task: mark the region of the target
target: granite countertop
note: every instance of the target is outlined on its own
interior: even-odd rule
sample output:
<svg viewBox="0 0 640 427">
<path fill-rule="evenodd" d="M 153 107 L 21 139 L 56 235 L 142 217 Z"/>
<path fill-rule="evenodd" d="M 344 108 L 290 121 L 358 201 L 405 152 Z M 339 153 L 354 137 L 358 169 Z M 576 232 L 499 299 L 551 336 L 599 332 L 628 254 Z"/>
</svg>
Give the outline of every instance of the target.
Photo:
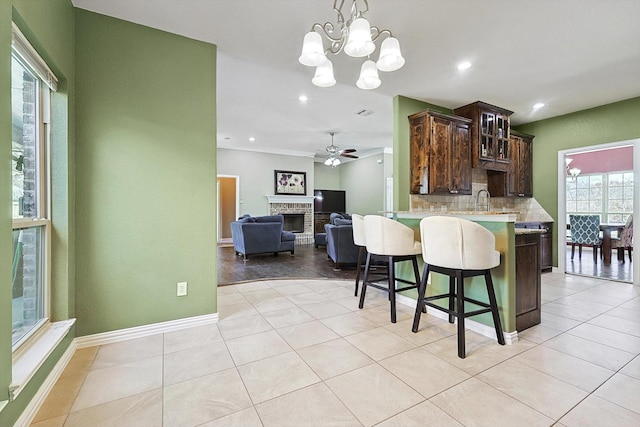
<svg viewBox="0 0 640 427">
<path fill-rule="evenodd" d="M 515 233 L 516 235 L 527 234 L 542 234 L 546 232 L 546 230 L 544 229 L 537 229 L 519 228 L 515 228 Z"/>
</svg>

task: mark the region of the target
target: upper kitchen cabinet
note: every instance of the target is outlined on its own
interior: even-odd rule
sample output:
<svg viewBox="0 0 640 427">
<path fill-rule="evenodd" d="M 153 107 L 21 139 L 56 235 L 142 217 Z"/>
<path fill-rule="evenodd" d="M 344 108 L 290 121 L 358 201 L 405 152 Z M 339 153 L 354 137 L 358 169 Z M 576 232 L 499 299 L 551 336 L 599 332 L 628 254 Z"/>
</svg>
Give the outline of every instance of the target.
<svg viewBox="0 0 640 427">
<path fill-rule="evenodd" d="M 505 172 L 509 170 L 509 151 L 510 117 L 514 112 L 479 101 L 454 109 L 455 114 L 474 120 L 471 129 L 472 153 L 472 167 Z"/>
<path fill-rule="evenodd" d="M 461 194 L 470 195 L 472 190 L 472 168 L 471 164 L 472 154 L 470 134 L 471 120 L 461 117 L 447 115 L 429 110 L 409 116 L 410 128 L 410 194 Z"/>
<path fill-rule="evenodd" d="M 532 149 L 533 140 L 534 136 L 512 131 L 510 137 L 510 169 L 505 173 L 492 171 L 488 171 L 488 189 L 493 196 L 500 197 L 533 197 L 532 184 L 533 179 L 532 172 L 532 164 L 533 160 Z"/>
</svg>

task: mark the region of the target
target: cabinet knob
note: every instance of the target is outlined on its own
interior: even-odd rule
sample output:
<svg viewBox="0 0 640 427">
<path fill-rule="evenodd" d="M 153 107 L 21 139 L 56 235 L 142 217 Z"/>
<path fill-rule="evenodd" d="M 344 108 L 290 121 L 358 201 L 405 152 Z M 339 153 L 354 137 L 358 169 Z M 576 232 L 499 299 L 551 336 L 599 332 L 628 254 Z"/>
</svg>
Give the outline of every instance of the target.
<svg viewBox="0 0 640 427">
<path fill-rule="evenodd" d="M 519 193 L 518 196 L 520 197 L 524 197 L 525 196 L 524 193 Z"/>
<path fill-rule="evenodd" d="M 450 194 L 458 194 L 458 190 L 449 190 Z"/>
</svg>

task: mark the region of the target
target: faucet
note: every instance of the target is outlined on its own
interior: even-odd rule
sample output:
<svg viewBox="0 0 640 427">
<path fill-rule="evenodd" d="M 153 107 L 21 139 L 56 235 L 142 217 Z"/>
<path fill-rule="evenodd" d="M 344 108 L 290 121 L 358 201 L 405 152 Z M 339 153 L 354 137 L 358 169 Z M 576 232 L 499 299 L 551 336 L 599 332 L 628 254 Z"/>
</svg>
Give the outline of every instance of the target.
<svg viewBox="0 0 640 427">
<path fill-rule="evenodd" d="M 478 211 L 478 205 L 480 194 L 484 192 L 486 193 L 487 202 L 486 209 L 488 213 L 491 209 L 490 202 L 490 196 L 491 198 L 489 191 L 486 189 L 482 189 L 480 190 L 479 190 L 476 196 L 475 206 L 475 210 Z"/>
</svg>

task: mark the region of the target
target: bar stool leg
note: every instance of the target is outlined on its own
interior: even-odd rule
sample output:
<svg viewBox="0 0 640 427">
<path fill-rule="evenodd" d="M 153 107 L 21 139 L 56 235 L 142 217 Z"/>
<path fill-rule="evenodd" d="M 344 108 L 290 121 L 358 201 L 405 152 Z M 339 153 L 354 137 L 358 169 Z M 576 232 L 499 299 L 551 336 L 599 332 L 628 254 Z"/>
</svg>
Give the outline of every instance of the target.
<svg viewBox="0 0 640 427">
<path fill-rule="evenodd" d="M 491 275 L 490 270 L 485 270 L 484 275 L 488 293 L 489 300 L 498 342 L 502 345 L 505 345 L 505 341 L 504 337 L 496 299 Z"/>
<path fill-rule="evenodd" d="M 455 310 L 454 300 L 455 292 L 455 278 L 453 275 L 449 275 L 449 313 L 448 317 L 449 323 L 453 324 L 454 322 L 454 315 L 452 314 Z"/>
<path fill-rule="evenodd" d="M 458 354 L 459 358 L 466 358 L 465 339 L 465 330 L 464 321 L 465 317 L 464 304 L 464 280 L 462 276 L 462 270 L 455 270 L 455 280 L 457 283 L 457 307 L 456 311 L 458 324 L 457 323 L 458 346 Z"/>
<path fill-rule="evenodd" d="M 391 304 L 391 322 L 396 324 L 396 297 L 395 274 L 395 264 L 393 256 L 389 256 L 388 259 L 389 270 L 388 273 L 389 295 Z"/>
<path fill-rule="evenodd" d="M 365 248 L 361 245 L 359 248 L 358 260 L 357 265 L 357 272 L 355 282 L 355 289 L 354 296 L 357 296 L 358 292 L 360 276 L 361 272 L 362 264 L 362 260 L 364 253 Z"/>
<path fill-rule="evenodd" d="M 361 294 L 359 304 L 359 308 L 362 309 L 363 307 L 367 285 L 369 269 L 370 265 L 371 256 L 370 252 L 367 256 L 367 257 L 364 275 L 362 286 Z"/>
<path fill-rule="evenodd" d="M 422 312 L 426 310 L 426 306 L 424 303 L 424 299 L 426 291 L 427 280 L 429 273 L 429 265 L 425 263 L 423 270 L 423 276 L 418 289 L 418 296 L 414 320 L 412 327 L 412 332 L 416 333 L 418 331 L 420 319 Z"/>
<path fill-rule="evenodd" d="M 413 267 L 415 279 L 416 287 L 419 288 L 421 282 L 417 260 L 417 257 L 413 257 L 412 260 Z M 426 306 L 423 306 L 423 312 L 427 313 L 426 312 Z"/>
</svg>

